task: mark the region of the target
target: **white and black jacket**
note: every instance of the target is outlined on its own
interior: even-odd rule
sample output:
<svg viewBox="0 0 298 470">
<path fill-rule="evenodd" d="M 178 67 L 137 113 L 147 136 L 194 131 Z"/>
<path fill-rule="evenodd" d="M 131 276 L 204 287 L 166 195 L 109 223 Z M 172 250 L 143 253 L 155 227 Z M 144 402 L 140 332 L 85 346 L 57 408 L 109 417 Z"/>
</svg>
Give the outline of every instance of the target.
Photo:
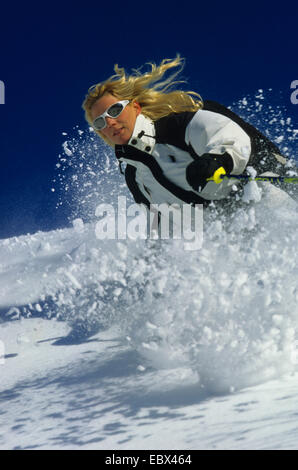
<svg viewBox="0 0 298 470">
<path fill-rule="evenodd" d="M 126 182 L 136 202 L 145 205 L 166 203 L 171 204 L 201 204 L 208 205 L 211 201 L 225 198 L 231 193 L 231 188 L 235 181 L 224 180 L 220 185 L 211 181 L 206 184 L 201 191 L 197 191 L 191 186 L 187 177 L 187 168 L 195 159 L 199 159 L 202 155 L 211 154 L 221 155 L 223 165 L 228 172 L 235 175 L 243 173 L 247 165 L 251 165 L 260 172 L 271 171 L 283 165 L 272 156 L 280 153 L 278 148 L 256 129 L 227 108 L 215 102 L 205 101 L 203 109 L 196 112 L 173 113 L 154 122 L 141 114 L 137 118 L 133 133 L 127 145 L 115 145 L 115 153 L 119 163 L 125 162 L 127 165 L 125 171 Z"/>
</svg>

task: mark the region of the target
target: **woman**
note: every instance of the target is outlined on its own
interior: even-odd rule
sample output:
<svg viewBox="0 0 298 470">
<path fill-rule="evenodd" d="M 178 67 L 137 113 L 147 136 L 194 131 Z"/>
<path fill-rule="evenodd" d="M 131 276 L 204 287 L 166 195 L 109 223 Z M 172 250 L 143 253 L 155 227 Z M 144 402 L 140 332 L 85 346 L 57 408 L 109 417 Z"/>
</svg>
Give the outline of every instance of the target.
<svg viewBox="0 0 298 470">
<path fill-rule="evenodd" d="M 138 71 L 128 77 L 116 64 L 114 69 L 116 73 L 107 80 L 92 87 L 83 104 L 87 120 L 101 138 L 114 148 L 119 163 L 126 163 L 125 175 L 127 184 L 136 202 L 150 207 L 150 204 L 208 204 L 212 201 L 225 199 L 230 197 L 235 180 L 221 179 L 221 175 L 227 174 L 238 175 L 243 173 L 248 165 L 253 166 L 262 175 L 284 174 L 284 167 L 288 160 L 280 155 L 279 149 L 256 129 L 225 107 L 215 102 L 202 100 L 198 93 L 173 90 L 173 86 L 180 82 L 175 81 L 183 66 L 183 60 L 178 56 L 173 60 L 164 59 L 159 66 L 151 64 L 151 71 L 142 74 Z M 167 70 L 178 68 L 171 76 L 164 80 Z"/>
</svg>

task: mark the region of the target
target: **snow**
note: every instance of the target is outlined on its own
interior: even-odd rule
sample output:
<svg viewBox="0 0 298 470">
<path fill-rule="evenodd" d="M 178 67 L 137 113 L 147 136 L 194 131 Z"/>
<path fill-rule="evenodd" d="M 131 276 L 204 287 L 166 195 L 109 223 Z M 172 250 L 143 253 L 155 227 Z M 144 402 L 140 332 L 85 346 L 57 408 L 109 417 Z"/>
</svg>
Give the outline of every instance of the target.
<svg viewBox="0 0 298 470">
<path fill-rule="evenodd" d="M 61 322 L 42 319 L 28 319 L 8 325 L 5 329 L 8 341 L 6 353 L 9 357 L 2 369 L 0 398 L 1 402 L 1 426 L 0 449 L 118 449 L 297 449 L 298 436 L 296 411 L 298 405 L 297 374 L 225 395 L 213 396 L 198 389 L 196 377 L 191 370 L 180 368 L 169 370 L 145 370 L 138 365 L 138 356 L 122 340 L 114 329 L 96 334 L 81 344 L 67 341 L 67 327 Z M 21 341 L 18 335 L 26 335 L 26 341 Z"/>
<path fill-rule="evenodd" d="M 201 251 L 188 253 L 178 241 L 165 241 L 97 240 L 95 224 L 74 220 L 73 228 L 17 237 L 0 241 L 1 271 L 0 305 L 2 316 L 0 339 L 5 348 L 0 369 L 1 432 L 0 449 L 249 449 L 297 449 L 298 431 L 296 410 L 298 405 L 297 342 L 297 229 L 297 205 L 286 196 L 263 182 L 262 201 L 245 204 L 236 217 L 209 219 Z M 282 198 L 283 212 L 277 201 Z"/>
<path fill-rule="evenodd" d="M 72 156 L 72 152 L 71 151 L 68 147 L 68 143 L 66 140 L 63 144 L 63 148 L 66 155 L 68 156 Z"/>
<path fill-rule="evenodd" d="M 69 228 L 20 236 L 0 241 L 0 449 L 99 449 L 104 450 L 173 449 L 298 449 L 298 253 L 297 249 L 298 233 L 297 203 L 284 192 L 267 183 L 248 182 L 233 210 L 227 211 L 216 204 L 204 211 L 203 247 L 195 251 L 185 251 L 183 240 L 101 240 L 96 237 L 96 207 L 101 203 L 116 204 L 118 196 L 127 195 L 125 184 L 109 151 L 98 143 L 93 131 L 87 130 L 63 145 L 65 155 L 60 156 L 57 180 L 72 203 L 73 215 Z M 285 145 L 290 149 L 296 134 L 292 131 L 287 134 Z M 250 98 L 246 97 L 238 105 L 252 112 Z M 258 90 L 258 98 L 265 109 L 264 90 Z M 277 114 L 276 126 L 283 115 Z M 93 157 L 101 154 L 100 162 Z"/>
</svg>

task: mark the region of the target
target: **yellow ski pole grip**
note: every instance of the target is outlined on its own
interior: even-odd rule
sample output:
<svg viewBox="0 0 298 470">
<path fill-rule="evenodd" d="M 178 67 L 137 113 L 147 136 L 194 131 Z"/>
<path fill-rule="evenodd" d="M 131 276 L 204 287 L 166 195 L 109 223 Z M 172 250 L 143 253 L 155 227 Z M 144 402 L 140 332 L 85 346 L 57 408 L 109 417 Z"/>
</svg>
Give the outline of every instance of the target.
<svg viewBox="0 0 298 470">
<path fill-rule="evenodd" d="M 223 167 L 219 167 L 214 173 L 213 176 L 207 179 L 207 181 L 213 181 L 217 184 L 220 184 L 223 180 L 222 176 L 226 175 L 226 172 L 224 168 Z"/>
</svg>

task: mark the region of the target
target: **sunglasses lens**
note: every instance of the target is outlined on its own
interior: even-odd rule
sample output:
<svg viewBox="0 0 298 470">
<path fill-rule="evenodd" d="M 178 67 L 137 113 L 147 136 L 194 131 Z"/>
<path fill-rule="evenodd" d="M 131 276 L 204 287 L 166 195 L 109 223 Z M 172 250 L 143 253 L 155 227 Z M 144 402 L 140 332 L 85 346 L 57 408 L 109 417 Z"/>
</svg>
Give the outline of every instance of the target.
<svg viewBox="0 0 298 470">
<path fill-rule="evenodd" d="M 100 130 L 105 127 L 105 121 L 103 117 L 99 116 L 99 117 L 95 119 L 93 125 L 95 129 Z"/>
<path fill-rule="evenodd" d="M 123 104 L 119 103 L 116 103 L 110 107 L 108 111 L 108 115 L 113 118 L 114 118 L 118 117 L 121 113 L 123 109 Z"/>
</svg>

